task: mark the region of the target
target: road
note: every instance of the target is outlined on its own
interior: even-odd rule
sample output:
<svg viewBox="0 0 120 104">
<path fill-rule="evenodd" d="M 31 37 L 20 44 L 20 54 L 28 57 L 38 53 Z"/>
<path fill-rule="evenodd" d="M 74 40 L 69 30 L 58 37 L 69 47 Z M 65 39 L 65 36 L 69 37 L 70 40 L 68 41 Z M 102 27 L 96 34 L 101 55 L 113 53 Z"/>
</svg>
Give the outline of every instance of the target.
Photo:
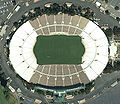
<svg viewBox="0 0 120 104">
<path fill-rule="evenodd" d="M 120 95 L 120 83 L 113 88 L 106 90 L 103 94 L 96 98 L 91 100 L 91 101 L 84 103 L 87 104 L 119 104 L 120 102 L 120 97 L 119 99 Z"/>
<path fill-rule="evenodd" d="M 37 93 L 33 93 L 28 90 L 26 90 L 21 81 L 17 78 L 16 77 L 15 73 L 11 70 L 6 62 L 7 60 L 5 55 L 4 54 L 4 49 L 3 47 L 5 43 L 7 35 L 8 35 L 11 29 L 11 27 L 13 23 L 13 22 L 18 21 L 25 12 L 30 10 L 31 9 L 35 7 L 39 7 L 38 6 L 42 7 L 48 2 L 53 2 L 53 3 L 55 2 L 62 5 L 65 1 L 63 0 L 41 0 L 37 3 L 33 4 L 33 2 L 30 3 L 30 6 L 26 7 L 25 4 L 25 0 L 24 2 L 20 2 L 21 9 L 11 17 L 8 24 L 9 26 L 5 35 L 4 36 L 3 40 L 1 41 L 0 42 L 0 49 L 2 61 L 2 63 L 1 63 L 4 70 L 7 76 L 10 76 L 13 81 L 12 80 L 11 86 L 13 86 L 16 90 L 19 87 L 22 91 L 22 92 L 24 95 L 34 99 L 36 98 L 42 100 L 43 102 L 43 104 L 47 103 L 47 102 L 43 95 L 38 95 Z M 96 6 L 90 2 L 82 2 L 79 0 L 69 0 L 69 2 L 73 2 L 76 5 L 81 5 L 83 7 L 89 7 L 94 10 L 94 11 L 96 15 L 95 17 L 101 20 L 97 22 L 101 25 L 106 24 L 107 24 L 111 27 L 113 27 L 115 25 L 120 26 L 116 20 L 108 15 L 106 15 L 100 12 L 98 8 L 96 8 Z M 88 95 L 83 96 L 79 95 L 74 98 L 73 100 L 69 101 L 70 103 L 74 102 L 76 104 L 76 101 L 82 99 L 83 97 L 90 98 L 95 94 L 96 94 L 101 91 L 102 91 L 102 89 L 106 86 L 105 82 L 106 84 L 106 81 L 109 86 L 110 82 L 115 80 L 117 76 L 119 75 L 115 73 L 115 75 L 111 75 L 114 77 L 111 79 L 109 79 L 109 77 L 111 78 L 111 76 L 108 75 L 103 81 L 103 78 L 98 78 L 96 81 L 97 85 L 96 90 L 92 93 Z M 101 102 L 99 103 L 96 101 L 94 102 L 97 102 L 93 104 L 102 104 Z M 102 94 L 99 99 L 97 100 L 102 99 Z M 104 101 L 105 99 L 101 100 L 104 102 L 106 101 Z M 106 104 L 110 104 L 110 103 L 106 102 L 108 103 L 104 103 Z M 106 94 L 105 95 L 108 93 L 106 92 L 105 92 Z M 90 103 L 92 104 L 91 100 Z M 119 87 L 118 90 L 120 90 Z M 119 102 L 120 102 L 120 101 L 118 98 Z M 111 104 L 114 104 L 112 102 Z M 107 101 L 109 100 L 108 98 Z M 89 104 L 89 102 L 87 103 Z M 103 95 L 104 97 L 104 94 Z"/>
</svg>

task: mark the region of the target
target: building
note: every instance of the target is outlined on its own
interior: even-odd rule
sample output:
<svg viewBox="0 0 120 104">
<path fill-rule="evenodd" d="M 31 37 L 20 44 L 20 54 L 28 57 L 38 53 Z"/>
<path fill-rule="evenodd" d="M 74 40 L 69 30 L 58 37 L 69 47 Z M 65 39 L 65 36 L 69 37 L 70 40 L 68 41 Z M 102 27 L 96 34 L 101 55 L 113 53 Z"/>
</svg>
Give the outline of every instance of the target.
<svg viewBox="0 0 120 104">
<path fill-rule="evenodd" d="M 61 87 L 73 86 L 79 84 L 86 84 L 96 79 L 102 72 L 106 66 L 108 61 L 108 41 L 104 33 L 96 24 L 89 20 L 83 17 L 75 15 L 76 16 L 71 16 L 67 14 L 63 14 L 59 14 L 54 16 L 55 15 L 46 16 L 48 15 L 41 15 L 43 16 L 36 18 L 38 19 L 30 20 L 28 21 L 18 28 L 18 29 L 13 36 L 11 40 L 9 50 L 10 48 L 10 53 L 9 57 L 12 64 L 15 70 L 22 78 L 28 82 L 30 82 L 44 86 L 55 87 Z M 36 37 L 39 35 L 49 35 L 59 34 L 79 36 L 82 38 L 82 42 L 85 47 L 85 53 L 82 58 L 82 64 L 74 65 L 75 64 L 67 65 L 38 65 L 37 62 L 36 58 L 33 52 L 33 48 L 36 42 Z"/>
</svg>

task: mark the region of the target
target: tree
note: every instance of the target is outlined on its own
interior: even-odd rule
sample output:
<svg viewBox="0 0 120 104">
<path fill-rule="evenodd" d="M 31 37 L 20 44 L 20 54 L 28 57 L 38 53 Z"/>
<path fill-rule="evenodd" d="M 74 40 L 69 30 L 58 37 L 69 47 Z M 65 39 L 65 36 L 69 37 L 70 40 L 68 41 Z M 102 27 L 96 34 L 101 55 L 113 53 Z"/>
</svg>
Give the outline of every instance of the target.
<svg viewBox="0 0 120 104">
<path fill-rule="evenodd" d="M 87 11 L 86 7 L 85 9 L 84 7 L 81 12 L 81 15 L 84 16 L 85 16 L 85 15 Z"/>
<path fill-rule="evenodd" d="M 106 3 L 108 3 L 108 0 L 105 0 Z"/>
<path fill-rule="evenodd" d="M 23 97 L 20 97 L 20 101 L 24 101 Z"/>
<path fill-rule="evenodd" d="M 2 71 L 2 68 L 0 64 L 0 71 Z"/>
<path fill-rule="evenodd" d="M 14 22 L 13 24 L 17 29 L 19 27 L 19 23 L 18 22 Z"/>
<path fill-rule="evenodd" d="M 120 36 L 120 27 L 116 26 L 114 26 L 113 31 L 114 35 Z"/>
<path fill-rule="evenodd" d="M 67 14 L 69 10 L 68 6 L 67 6 L 65 2 L 62 7 L 62 12 L 61 10 L 62 13 Z"/>
<path fill-rule="evenodd" d="M 111 28 L 109 28 L 104 31 L 106 35 L 106 36 L 111 37 L 113 33 L 113 32 Z"/>
<path fill-rule="evenodd" d="M 5 97 L 8 101 L 10 97 L 8 93 Z"/>
<path fill-rule="evenodd" d="M 78 6 L 78 10 L 81 12 L 82 11 L 82 7 L 80 6 Z"/>
<path fill-rule="evenodd" d="M 48 16 L 51 15 L 51 8 L 50 7 L 48 8 L 49 7 L 44 7 L 44 13 L 48 15 Z"/>
<path fill-rule="evenodd" d="M 120 70 L 120 61 L 115 61 L 114 64 L 115 69 L 116 67 L 116 70 Z"/>
<path fill-rule="evenodd" d="M 110 15 L 110 12 L 107 10 L 104 12 L 108 15 Z"/>
<path fill-rule="evenodd" d="M 55 15 L 56 15 L 60 12 L 60 8 L 59 4 L 55 3 L 54 2 L 51 6 L 51 13 Z"/>
<path fill-rule="evenodd" d="M 24 15 L 22 15 L 21 21 L 24 22 L 26 21 L 27 17 Z"/>
<path fill-rule="evenodd" d="M 68 12 L 68 14 L 72 16 L 74 16 L 76 13 L 77 9 L 75 5 L 73 4 L 69 7 Z"/>
<path fill-rule="evenodd" d="M 35 7 L 37 8 L 34 8 L 35 15 L 38 16 L 40 15 L 41 17 L 43 13 L 41 8 L 39 7 Z"/>
<path fill-rule="evenodd" d="M 116 19 L 119 23 L 120 21 L 120 17 L 116 17 Z"/>
<path fill-rule="evenodd" d="M 110 73 L 114 71 L 111 63 L 108 63 L 105 68 L 103 72 L 104 73 Z"/>
<path fill-rule="evenodd" d="M 119 10 L 119 7 L 117 6 L 115 6 L 115 10 Z"/>
</svg>

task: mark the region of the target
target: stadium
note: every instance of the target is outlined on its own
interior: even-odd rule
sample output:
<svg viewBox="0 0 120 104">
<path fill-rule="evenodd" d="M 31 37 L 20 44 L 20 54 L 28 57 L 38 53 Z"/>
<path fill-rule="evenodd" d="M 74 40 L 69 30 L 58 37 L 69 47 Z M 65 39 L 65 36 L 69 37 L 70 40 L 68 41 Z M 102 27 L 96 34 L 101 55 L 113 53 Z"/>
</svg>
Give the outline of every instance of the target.
<svg viewBox="0 0 120 104">
<path fill-rule="evenodd" d="M 67 14 L 62 13 L 58 13 L 60 14 L 47 16 L 46 14 L 37 17 L 36 19 L 27 21 L 17 29 L 10 42 L 10 46 L 9 47 L 10 53 L 9 55 L 10 61 L 14 68 L 16 73 L 28 82 L 45 86 L 56 87 L 60 87 L 60 86 L 64 87 L 71 86 L 78 84 L 86 84 L 94 80 L 102 73 L 108 62 L 108 41 L 104 33 L 96 24 L 89 20 L 81 16 L 71 16 Z"/>
</svg>

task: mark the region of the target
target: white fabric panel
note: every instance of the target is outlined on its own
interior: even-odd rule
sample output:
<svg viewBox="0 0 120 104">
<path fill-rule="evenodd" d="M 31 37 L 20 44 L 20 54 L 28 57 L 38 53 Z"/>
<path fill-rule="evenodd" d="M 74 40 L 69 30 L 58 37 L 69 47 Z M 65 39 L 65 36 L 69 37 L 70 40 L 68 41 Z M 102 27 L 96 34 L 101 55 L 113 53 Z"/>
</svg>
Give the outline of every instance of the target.
<svg viewBox="0 0 120 104">
<path fill-rule="evenodd" d="M 33 39 L 36 40 L 37 35 L 38 36 L 36 32 L 35 31 L 29 36 Z"/>
<path fill-rule="evenodd" d="M 26 39 L 28 36 L 26 32 L 24 31 L 23 30 L 21 27 L 16 31 L 15 36 L 16 36 L 22 39 Z"/>
<path fill-rule="evenodd" d="M 84 70 L 84 71 L 88 77 L 89 80 L 91 81 L 95 79 L 95 77 L 96 79 L 98 75 L 89 67 L 88 68 Z"/>
<path fill-rule="evenodd" d="M 24 62 L 22 63 L 18 66 L 16 68 L 16 72 L 22 76 L 27 68 L 29 66 Z"/>
<path fill-rule="evenodd" d="M 25 31 L 29 34 L 31 34 L 33 32 L 33 28 L 29 22 L 28 20 L 22 27 L 24 30 Z M 29 31 L 28 32 L 28 30 L 29 30 Z"/>
<path fill-rule="evenodd" d="M 35 60 L 33 56 L 32 56 L 26 60 L 26 64 L 27 62 L 31 67 L 31 65 Z"/>
<path fill-rule="evenodd" d="M 29 67 L 30 68 L 27 68 L 25 72 L 24 72 L 22 76 L 25 80 L 29 82 L 31 78 L 34 73 L 34 69 L 33 69 Z"/>
<path fill-rule="evenodd" d="M 105 46 L 101 47 L 97 47 L 97 53 L 104 55 L 106 55 L 107 57 L 108 53 L 108 46 Z"/>
<path fill-rule="evenodd" d="M 82 37 L 85 38 L 81 40 L 85 42 L 83 43 L 87 43 L 87 44 L 91 42 L 94 42 L 90 36 L 83 32 L 82 33 Z M 86 40 L 87 40 L 87 41 L 86 42 Z"/>
<path fill-rule="evenodd" d="M 36 69 L 38 66 L 36 59 L 30 66 L 34 69 Z"/>
<path fill-rule="evenodd" d="M 23 57 L 19 56 L 15 56 L 17 57 L 10 57 L 10 59 L 11 63 L 15 66 L 13 67 L 17 67 L 18 65 L 22 63 L 22 61 L 24 61 Z"/>
<path fill-rule="evenodd" d="M 29 44 L 31 47 L 32 45 L 32 49 L 36 41 L 32 39 L 33 38 L 29 36 L 26 40 L 25 42 Z"/>
<path fill-rule="evenodd" d="M 108 57 L 106 56 L 101 55 L 97 55 L 95 59 L 96 60 L 100 61 L 101 63 L 102 65 L 102 63 L 105 64 L 108 62 Z M 102 70 L 102 69 L 101 68 L 101 70 Z"/>
<path fill-rule="evenodd" d="M 91 60 L 88 60 L 86 61 L 82 64 L 81 65 L 82 68 L 85 69 L 88 67 L 91 62 Z"/>
<path fill-rule="evenodd" d="M 10 47 L 17 46 L 22 46 L 24 42 L 23 40 L 19 38 L 14 35 L 10 44 Z"/>
<path fill-rule="evenodd" d="M 84 31 L 85 31 L 89 34 L 90 33 L 96 29 L 97 25 L 90 21 L 89 21 L 85 28 L 84 27 Z"/>
<path fill-rule="evenodd" d="M 33 52 L 32 48 L 29 48 L 23 47 L 23 51 L 22 49 L 23 54 L 30 53 L 28 52 Z"/>
<path fill-rule="evenodd" d="M 91 54 L 95 55 L 96 47 L 92 46 L 94 47 L 90 46 L 91 44 L 89 44 L 88 48 L 86 47 L 85 51 L 87 54 Z M 92 45 L 93 45 L 94 44 L 92 44 Z M 92 48 L 93 48 L 93 49 L 92 50 Z"/>
<path fill-rule="evenodd" d="M 105 36 L 101 30 L 100 31 L 99 27 L 95 29 L 90 35 L 92 38 L 98 40 L 104 37 L 105 37 Z"/>
<path fill-rule="evenodd" d="M 25 42 L 23 45 L 24 48 L 28 48 L 33 49 L 33 46 L 29 43 Z"/>
<path fill-rule="evenodd" d="M 91 65 L 90 65 L 93 69 L 98 75 L 101 74 L 103 70 L 101 70 L 105 68 L 105 65 L 101 63 L 98 61 L 93 61 Z M 96 69 L 97 69 L 97 70 L 96 71 Z"/>
<path fill-rule="evenodd" d="M 25 60 L 32 57 L 34 55 L 30 52 L 25 52 L 27 53 L 23 53 L 23 56 Z"/>
<path fill-rule="evenodd" d="M 106 37 L 102 38 L 96 41 L 96 46 L 108 46 L 108 43 L 107 43 L 105 38 Z"/>
<path fill-rule="evenodd" d="M 17 56 L 20 56 L 21 52 L 22 54 L 22 49 L 17 47 L 11 47 L 10 50 L 10 57 L 12 58 L 13 56 L 13 58 Z"/>
</svg>

